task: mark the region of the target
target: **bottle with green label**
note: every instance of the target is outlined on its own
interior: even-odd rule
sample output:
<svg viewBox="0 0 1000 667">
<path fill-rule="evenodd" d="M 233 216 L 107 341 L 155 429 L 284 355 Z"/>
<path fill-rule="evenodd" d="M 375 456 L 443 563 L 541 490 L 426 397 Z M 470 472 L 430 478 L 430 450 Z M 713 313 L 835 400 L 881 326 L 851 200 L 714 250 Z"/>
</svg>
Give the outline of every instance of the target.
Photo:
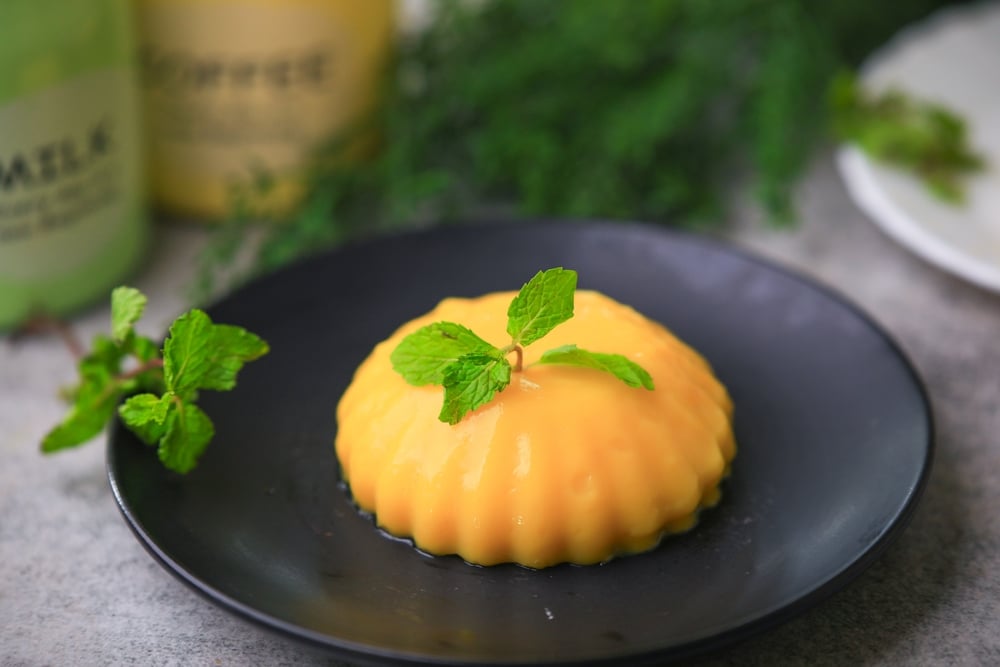
<svg viewBox="0 0 1000 667">
<path fill-rule="evenodd" d="M 36 315 L 64 315 L 98 300 L 135 268 L 145 248 L 149 229 L 145 200 L 133 17 L 129 0 L 4 0 L 0 13 L 0 330 L 10 329 Z"/>
</svg>

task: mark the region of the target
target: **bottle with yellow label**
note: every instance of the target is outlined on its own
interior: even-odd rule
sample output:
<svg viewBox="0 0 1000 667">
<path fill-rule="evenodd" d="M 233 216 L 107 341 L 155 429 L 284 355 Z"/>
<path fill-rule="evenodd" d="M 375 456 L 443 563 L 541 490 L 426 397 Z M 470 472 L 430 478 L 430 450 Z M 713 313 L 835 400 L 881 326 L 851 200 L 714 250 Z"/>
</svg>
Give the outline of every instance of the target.
<svg viewBox="0 0 1000 667">
<path fill-rule="evenodd" d="M 264 173 L 273 185 L 257 198 L 257 212 L 276 217 L 288 212 L 302 196 L 302 177 L 314 150 L 373 106 L 394 32 L 392 0 L 137 0 L 152 195 L 160 209 L 188 218 L 223 220 L 233 211 L 234 192 Z"/>
<path fill-rule="evenodd" d="M 0 330 L 14 327 L 35 314 L 60 315 L 101 298 L 139 262 L 148 233 L 144 185 L 133 18 L 128 0 L 4 0 L 0 18 Z"/>
</svg>

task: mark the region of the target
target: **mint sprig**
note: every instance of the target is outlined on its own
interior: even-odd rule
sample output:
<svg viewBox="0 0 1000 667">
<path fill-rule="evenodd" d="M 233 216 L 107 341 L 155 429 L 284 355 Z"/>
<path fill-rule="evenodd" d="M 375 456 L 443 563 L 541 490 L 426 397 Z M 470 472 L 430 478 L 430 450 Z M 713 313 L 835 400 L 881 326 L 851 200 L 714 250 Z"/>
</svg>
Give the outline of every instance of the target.
<svg viewBox="0 0 1000 667">
<path fill-rule="evenodd" d="M 465 415 L 488 403 L 509 385 L 512 373 L 522 371 L 523 347 L 541 339 L 559 325 L 573 317 L 577 275 L 575 271 L 558 267 L 537 273 L 517 294 L 508 308 L 507 332 L 512 341 L 502 348 L 496 347 L 462 325 L 449 322 L 437 322 L 423 327 L 405 337 L 389 356 L 393 367 L 409 383 L 416 386 L 439 385 L 444 387 L 444 402 L 438 419 L 453 425 L 461 421 Z M 536 363 L 572 365 L 610 373 L 629 386 L 654 390 L 653 380 L 647 371 L 623 355 L 592 352 L 570 344 L 546 352 Z M 511 364 L 507 356 L 515 353 L 515 364 Z"/>
<path fill-rule="evenodd" d="M 79 361 L 80 383 L 70 393 L 72 404 L 69 415 L 42 440 L 42 451 L 48 453 L 83 444 L 98 434 L 117 411 L 124 424 L 146 443 L 157 446 L 159 459 L 170 470 L 186 474 L 193 468 L 214 434 L 214 426 L 209 417 L 195 404 L 200 390 L 229 390 L 235 386 L 237 376 L 243 365 L 268 353 L 268 345 L 257 336 L 240 327 L 213 323 L 206 313 L 195 308 L 177 318 L 171 326 L 161 354 L 155 342 L 135 332 L 134 325 L 142 316 L 147 300 L 142 293 L 132 287 L 118 287 L 111 294 L 111 337 L 95 336 L 92 351 Z"/>
</svg>

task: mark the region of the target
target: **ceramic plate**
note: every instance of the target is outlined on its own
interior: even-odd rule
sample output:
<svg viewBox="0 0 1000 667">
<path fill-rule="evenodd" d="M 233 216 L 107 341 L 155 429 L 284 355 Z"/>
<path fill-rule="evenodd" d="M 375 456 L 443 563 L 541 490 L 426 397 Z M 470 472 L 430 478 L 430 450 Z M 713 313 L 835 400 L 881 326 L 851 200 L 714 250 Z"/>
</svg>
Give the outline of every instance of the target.
<svg viewBox="0 0 1000 667">
<path fill-rule="evenodd" d="M 866 87 L 877 91 L 895 87 L 915 96 L 946 105 L 960 114 L 968 123 L 972 145 L 985 156 L 988 169 L 968 180 L 967 202 L 959 206 L 946 204 L 933 197 L 915 178 L 870 160 L 857 148 L 847 146 L 838 152 L 838 166 L 854 201 L 892 237 L 929 262 L 985 288 L 1000 291 L 1000 87 L 996 73 L 1000 57 L 1000 3 L 984 3 L 945 10 L 901 33 L 864 66 L 861 77 Z"/>
<path fill-rule="evenodd" d="M 866 568 L 905 524 L 923 487 L 932 455 L 930 413 L 920 382 L 893 342 L 861 312 L 818 285 L 714 241 L 649 227 L 623 224 L 555 222 L 454 228 L 382 239 L 321 256 L 251 284 L 209 310 L 215 320 L 245 326 L 269 340 L 273 352 L 245 369 L 235 392 L 203 395 L 203 407 L 216 422 L 217 434 L 197 469 L 185 478 L 165 472 L 152 452 L 117 424 L 111 430 L 108 456 L 111 485 L 124 516 L 143 544 L 169 571 L 225 609 L 353 661 L 422 664 L 561 664 L 661 661 L 717 648 L 786 619 L 839 589 Z M 447 295 L 472 295 L 519 286 L 539 269 L 560 265 L 579 270 L 581 288 L 599 289 L 667 325 L 706 356 L 734 397 L 739 450 L 721 500 L 691 532 L 667 539 L 656 550 L 591 567 L 563 566 L 537 571 L 516 566 L 476 567 L 453 557 L 426 557 L 403 541 L 389 539 L 357 512 L 339 483 L 334 451 L 335 406 L 356 368 L 376 342 Z"/>
</svg>

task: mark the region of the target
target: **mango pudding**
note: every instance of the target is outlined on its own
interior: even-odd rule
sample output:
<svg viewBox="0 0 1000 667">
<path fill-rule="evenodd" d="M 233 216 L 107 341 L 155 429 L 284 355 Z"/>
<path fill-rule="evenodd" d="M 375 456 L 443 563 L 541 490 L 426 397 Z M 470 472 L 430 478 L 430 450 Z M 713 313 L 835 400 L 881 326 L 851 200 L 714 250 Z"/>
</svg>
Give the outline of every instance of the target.
<svg viewBox="0 0 1000 667">
<path fill-rule="evenodd" d="M 389 356 L 406 335 L 439 320 L 460 323 L 489 342 L 506 338 L 507 308 L 516 292 L 495 293 L 476 298 L 448 298 L 427 314 L 408 322 L 375 348 L 359 368 L 337 407 L 338 430 L 335 446 L 345 480 L 358 507 L 374 515 L 377 525 L 394 536 L 410 538 L 418 548 L 432 555 L 456 554 L 470 563 L 485 565 L 513 562 L 537 569 L 559 563 L 593 564 L 655 547 L 663 535 L 692 528 L 701 509 L 718 502 L 720 484 L 735 453 L 730 397 L 703 358 L 662 326 L 597 291 L 578 291 L 575 296 L 575 315 L 548 333 L 544 345 L 523 348 L 523 368 L 512 373 L 508 386 L 453 425 L 437 419 L 442 403 L 442 386 L 412 386 L 394 370 Z M 589 368 L 534 364 L 545 349 L 570 344 L 597 351 L 616 352 L 644 367 L 656 385 L 652 391 L 628 387 L 616 376 Z"/>
</svg>

